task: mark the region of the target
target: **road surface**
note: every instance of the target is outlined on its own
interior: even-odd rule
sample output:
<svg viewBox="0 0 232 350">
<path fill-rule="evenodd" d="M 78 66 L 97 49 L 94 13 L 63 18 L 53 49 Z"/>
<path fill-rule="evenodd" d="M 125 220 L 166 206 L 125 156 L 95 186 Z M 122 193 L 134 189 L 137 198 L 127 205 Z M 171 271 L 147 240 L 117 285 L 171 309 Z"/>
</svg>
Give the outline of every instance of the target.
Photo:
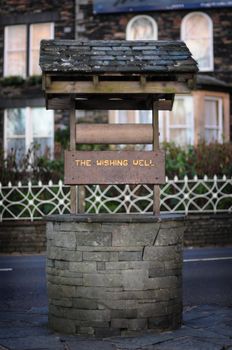
<svg viewBox="0 0 232 350">
<path fill-rule="evenodd" d="M 185 306 L 200 305 L 206 304 L 211 305 L 232 306 L 232 247 L 227 247 L 223 248 L 210 248 L 188 249 L 184 249 L 183 280 L 183 300 Z M 1 255 L 0 260 L 0 310 L 8 310 L 21 311 L 36 308 L 46 307 L 47 303 L 45 265 L 45 257 L 41 255 L 31 256 L 7 256 Z"/>
</svg>

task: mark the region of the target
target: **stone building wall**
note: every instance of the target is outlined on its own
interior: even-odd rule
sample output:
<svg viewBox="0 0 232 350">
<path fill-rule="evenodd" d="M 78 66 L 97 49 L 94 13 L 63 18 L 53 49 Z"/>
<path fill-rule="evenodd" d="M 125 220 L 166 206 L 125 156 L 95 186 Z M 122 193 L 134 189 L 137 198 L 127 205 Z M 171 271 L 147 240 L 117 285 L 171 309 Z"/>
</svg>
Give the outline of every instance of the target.
<svg viewBox="0 0 232 350">
<path fill-rule="evenodd" d="M 45 252 L 46 248 L 46 224 L 42 221 L 31 222 L 23 220 L 25 221 L 5 221 L 0 223 L 0 253 L 5 253 L 9 254 L 14 253 L 36 253 Z"/>
<path fill-rule="evenodd" d="M 185 15 L 192 11 L 182 10 L 162 11 L 139 13 L 127 13 L 101 14 L 93 15 L 92 0 L 76 0 L 76 38 L 86 40 L 102 39 L 109 40 L 122 40 L 126 38 L 126 27 L 131 18 L 140 14 L 150 15 L 156 22 L 158 26 L 158 39 L 163 40 L 180 40 L 180 34 L 181 22 Z M 231 8 L 218 8 L 214 9 L 201 9 L 205 13 L 212 19 L 213 25 L 214 68 L 214 72 L 206 72 L 206 74 L 231 84 L 232 78 L 232 63 L 231 58 L 232 36 L 232 12 Z M 230 134 L 232 139 L 232 99 L 230 96 Z"/>
<path fill-rule="evenodd" d="M 191 11 L 181 10 L 148 12 L 144 13 L 120 13 L 93 15 L 92 0 L 76 0 L 76 38 L 90 40 L 104 39 L 107 40 L 125 39 L 126 31 L 126 27 L 130 19 L 139 14 L 145 14 L 151 16 L 157 22 L 158 28 L 158 39 L 163 40 L 180 40 L 180 36 L 181 20 Z M 213 22 L 214 48 L 214 72 L 210 74 L 229 83 L 231 82 L 232 76 L 232 63 L 230 58 L 232 41 L 232 13 L 231 8 L 219 8 L 215 9 L 204 9 L 201 11 L 209 15 Z"/>
<path fill-rule="evenodd" d="M 75 29 L 74 30 L 75 20 L 75 7 L 74 0 L 66 0 L 60 1 L 52 0 L 48 1 L 44 0 L 39 1 L 29 0 L 5 0 L 1 1 L 0 20 L 0 77 L 3 73 L 3 67 L 4 45 L 4 26 L 11 24 L 16 24 L 33 23 L 33 18 L 40 18 L 41 22 L 43 22 L 43 16 L 49 18 L 48 22 L 55 22 L 55 37 L 61 39 L 74 39 L 74 35 Z"/>
<path fill-rule="evenodd" d="M 47 1 L 19 0 L 4 0 L 1 1 L 0 10 L 0 77 L 3 76 L 4 56 L 4 30 L 5 26 L 15 24 L 30 24 L 44 22 L 54 22 L 54 37 L 60 39 L 74 39 L 75 35 L 75 0 L 54 1 L 56 0 Z M 33 104 L 33 99 L 40 99 L 43 101 L 36 105 L 37 108 L 45 105 L 44 97 L 40 85 L 37 92 L 32 96 L 28 96 L 28 93 L 24 93 L 23 90 L 12 85 L 8 88 L 0 91 L 0 147 L 3 148 L 4 127 L 3 123 L 4 119 L 4 108 L 14 108 L 15 107 L 15 99 L 17 99 L 18 107 L 24 107 Z M 67 113 L 57 111 L 55 114 L 55 129 L 69 125 L 68 124 L 68 120 Z M 8 106 L 6 107 L 6 98 L 8 101 Z"/>
</svg>

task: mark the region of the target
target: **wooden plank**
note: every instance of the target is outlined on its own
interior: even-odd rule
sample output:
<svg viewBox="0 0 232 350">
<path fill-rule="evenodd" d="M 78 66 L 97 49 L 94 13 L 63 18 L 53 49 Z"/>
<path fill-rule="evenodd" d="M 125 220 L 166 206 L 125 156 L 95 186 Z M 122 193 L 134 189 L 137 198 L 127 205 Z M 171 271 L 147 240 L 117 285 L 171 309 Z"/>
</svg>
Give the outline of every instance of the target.
<svg viewBox="0 0 232 350">
<path fill-rule="evenodd" d="M 163 184 L 165 180 L 164 151 L 159 150 L 154 152 L 150 151 L 69 151 L 65 151 L 65 184 L 72 185 L 99 184 Z"/>
<path fill-rule="evenodd" d="M 72 103 L 71 102 L 70 107 L 74 107 L 70 110 L 70 151 L 75 151 L 76 146 L 75 133 L 75 126 L 76 122 L 75 113 L 75 103 L 73 100 Z M 70 204 L 71 210 L 70 210 L 72 214 L 76 214 L 77 212 L 77 197 L 76 186 L 72 186 L 70 189 Z"/>
<path fill-rule="evenodd" d="M 83 144 L 153 144 L 153 129 L 151 124 L 76 124 L 76 143 Z"/>
<path fill-rule="evenodd" d="M 153 151 L 157 151 L 159 148 L 159 121 L 157 105 L 158 104 L 154 103 L 153 108 L 152 114 L 153 124 Z M 160 190 L 159 186 L 155 185 L 153 191 L 153 197 L 154 195 L 153 202 L 153 214 L 157 215 L 158 217 L 160 214 Z"/>
<path fill-rule="evenodd" d="M 46 93 L 63 94 L 86 94 L 84 93 L 93 94 L 106 94 L 125 93 L 129 94 L 148 93 L 164 93 L 166 94 L 181 93 L 183 94 L 191 92 L 184 83 L 178 82 L 169 82 L 165 81 L 161 82 L 147 82 L 145 86 L 141 86 L 140 82 L 136 81 L 100 81 L 95 87 L 93 82 L 87 81 L 52 81 L 50 85 L 46 85 Z"/>
<path fill-rule="evenodd" d="M 94 95 L 85 99 L 76 99 L 76 109 L 81 110 L 152 110 L 152 102 L 151 102 L 153 95 L 143 94 L 139 99 L 137 96 L 132 98 L 128 98 L 128 94 L 124 95 L 119 99 L 116 98 L 112 100 L 105 96 L 98 96 Z M 47 94 L 47 109 L 58 109 L 65 110 L 69 109 L 70 103 L 70 98 L 62 95 L 57 95 Z M 159 110 L 172 110 L 173 100 L 174 99 L 170 99 L 170 94 L 168 94 L 168 99 L 163 99 L 157 102 Z"/>
</svg>

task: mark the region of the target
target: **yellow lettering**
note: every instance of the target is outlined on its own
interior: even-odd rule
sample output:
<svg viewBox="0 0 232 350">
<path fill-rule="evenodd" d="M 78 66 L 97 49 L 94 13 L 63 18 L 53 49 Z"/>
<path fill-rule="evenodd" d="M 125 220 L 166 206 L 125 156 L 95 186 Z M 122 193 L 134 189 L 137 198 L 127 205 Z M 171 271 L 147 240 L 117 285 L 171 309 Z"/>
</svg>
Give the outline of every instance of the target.
<svg viewBox="0 0 232 350">
<path fill-rule="evenodd" d="M 123 159 L 116 160 L 118 159 L 114 159 L 108 160 L 110 159 L 105 159 L 103 160 L 96 160 L 96 165 L 99 166 L 104 166 L 106 167 L 111 166 L 115 167 L 113 166 L 128 166 L 128 161 L 127 159 L 121 160 Z"/>
<path fill-rule="evenodd" d="M 77 159 L 79 160 L 75 160 L 75 162 L 77 166 L 82 166 L 80 167 L 85 166 L 89 166 L 87 167 L 91 166 L 91 160 L 81 160 Z"/>
<path fill-rule="evenodd" d="M 101 166 L 102 165 L 102 161 L 100 160 L 96 160 L 96 164 L 97 166 Z"/>
<path fill-rule="evenodd" d="M 136 160 L 138 159 L 134 160 L 133 159 L 132 163 L 134 166 L 147 167 L 155 166 L 155 165 L 152 160 L 146 160 L 142 159 Z"/>
<path fill-rule="evenodd" d="M 124 160 L 123 161 L 123 166 L 128 166 L 128 160 L 126 159 Z"/>
</svg>

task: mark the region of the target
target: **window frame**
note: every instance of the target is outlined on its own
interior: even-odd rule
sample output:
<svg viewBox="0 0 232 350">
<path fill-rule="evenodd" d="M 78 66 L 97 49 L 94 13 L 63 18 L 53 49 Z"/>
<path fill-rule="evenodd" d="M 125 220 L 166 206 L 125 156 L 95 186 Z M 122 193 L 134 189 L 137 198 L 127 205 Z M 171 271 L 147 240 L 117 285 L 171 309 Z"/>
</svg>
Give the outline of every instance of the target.
<svg viewBox="0 0 232 350">
<path fill-rule="evenodd" d="M 210 46 L 209 54 L 209 58 L 210 62 L 209 67 L 205 67 L 203 68 L 199 66 L 199 68 L 198 66 L 200 72 L 210 72 L 214 71 L 214 48 L 213 26 L 213 22 L 210 16 L 207 14 L 201 11 L 195 11 L 189 13 L 182 19 L 181 26 L 181 40 L 185 42 L 186 28 L 186 22 L 193 16 L 197 14 L 202 16 L 206 19 L 208 23 L 209 33 L 210 34 L 209 39 L 209 48 Z"/>
<path fill-rule="evenodd" d="M 10 138 L 15 139 L 25 139 L 25 151 L 26 153 L 34 142 L 33 134 L 32 113 L 32 109 L 35 108 L 43 108 L 41 107 L 18 107 L 16 108 L 8 108 L 4 110 L 4 154 L 6 158 L 8 153 L 7 150 L 7 138 L 8 140 L 7 133 L 7 114 L 9 109 L 21 109 L 25 110 L 25 135 L 23 136 L 14 136 Z M 54 112 L 55 111 L 51 110 L 50 111 L 52 114 L 53 118 L 53 122 L 51 136 L 51 147 L 50 151 L 51 155 L 51 159 L 54 159 L 54 124 L 55 120 L 54 117 Z M 45 107 L 43 111 L 46 111 Z"/>
<path fill-rule="evenodd" d="M 8 47 L 8 41 L 9 43 L 8 34 L 8 28 L 14 26 L 24 26 L 25 28 L 26 33 L 25 52 L 25 73 L 26 74 L 22 75 L 17 74 L 18 76 L 22 76 L 24 78 L 32 76 L 34 74 L 31 74 L 32 70 L 32 61 L 33 63 L 31 51 L 32 52 L 31 46 L 32 48 L 32 39 L 31 28 L 35 25 L 50 24 L 50 31 L 51 37 L 49 38 L 53 39 L 55 34 L 55 23 L 53 22 L 38 22 L 34 23 L 31 23 L 11 25 L 6 25 L 4 28 L 4 49 L 3 76 L 6 77 L 12 76 L 7 73 L 7 53 L 9 52 Z"/>
<path fill-rule="evenodd" d="M 189 124 L 177 124 L 171 125 L 170 122 L 170 114 L 173 113 L 173 109 L 172 111 L 159 111 L 160 115 L 160 119 L 158 120 L 162 120 L 162 125 L 160 125 L 160 130 L 162 127 L 162 132 L 159 132 L 161 133 L 163 142 L 174 142 L 176 141 L 170 139 L 170 130 L 173 129 L 185 129 L 185 130 L 189 129 L 192 131 L 191 136 L 191 140 L 187 144 L 181 145 L 179 146 L 183 147 L 189 145 L 194 145 L 195 137 L 194 126 L 195 128 L 194 111 L 194 100 L 192 95 L 176 95 L 175 100 L 188 98 L 191 99 L 191 105 L 192 103 L 191 110 L 191 119 Z"/>
<path fill-rule="evenodd" d="M 218 102 L 218 125 L 207 125 L 206 122 L 204 113 L 204 138 L 206 143 L 214 142 L 223 143 L 224 128 L 223 117 L 223 102 L 222 98 L 214 96 L 209 96 L 205 95 L 204 98 L 204 109 L 205 107 L 205 103 L 208 99 L 208 101 L 213 101 Z M 206 140 L 206 130 L 217 130 L 217 139 L 213 141 L 210 141 Z"/>
<path fill-rule="evenodd" d="M 9 51 L 8 47 L 9 45 L 9 27 L 12 27 L 21 26 L 25 27 L 25 39 L 26 37 L 25 44 L 25 59 L 26 61 L 24 62 L 25 64 L 25 74 L 22 75 L 23 79 L 24 78 L 27 76 L 27 25 L 25 24 L 18 24 L 16 25 L 5 26 L 4 29 L 4 53 L 3 58 L 4 56 L 3 67 L 3 76 L 5 77 L 12 76 L 7 73 L 8 66 L 7 63 L 7 55 Z M 18 51 L 20 51 L 19 49 Z"/>
<path fill-rule="evenodd" d="M 28 39 L 29 45 L 27 54 L 28 60 L 27 58 L 28 66 L 28 76 L 32 76 L 33 61 L 32 48 L 32 42 L 33 26 L 35 25 L 50 24 L 50 37 L 51 39 L 54 38 L 54 33 L 55 35 L 54 28 L 55 30 L 54 22 L 42 22 L 40 23 L 33 23 L 29 24 L 28 36 L 27 41 Z"/>
<path fill-rule="evenodd" d="M 158 40 L 158 26 L 156 20 L 150 16 L 146 15 L 138 15 L 136 16 L 135 16 L 131 19 L 130 20 L 127 24 L 126 29 L 126 40 L 134 40 L 132 39 L 131 38 L 131 29 L 133 24 L 137 19 L 141 18 L 145 18 L 149 20 L 152 24 L 154 31 L 155 34 L 153 39 L 150 40 Z M 138 41 L 146 40 L 148 39 L 141 39 Z"/>
</svg>

